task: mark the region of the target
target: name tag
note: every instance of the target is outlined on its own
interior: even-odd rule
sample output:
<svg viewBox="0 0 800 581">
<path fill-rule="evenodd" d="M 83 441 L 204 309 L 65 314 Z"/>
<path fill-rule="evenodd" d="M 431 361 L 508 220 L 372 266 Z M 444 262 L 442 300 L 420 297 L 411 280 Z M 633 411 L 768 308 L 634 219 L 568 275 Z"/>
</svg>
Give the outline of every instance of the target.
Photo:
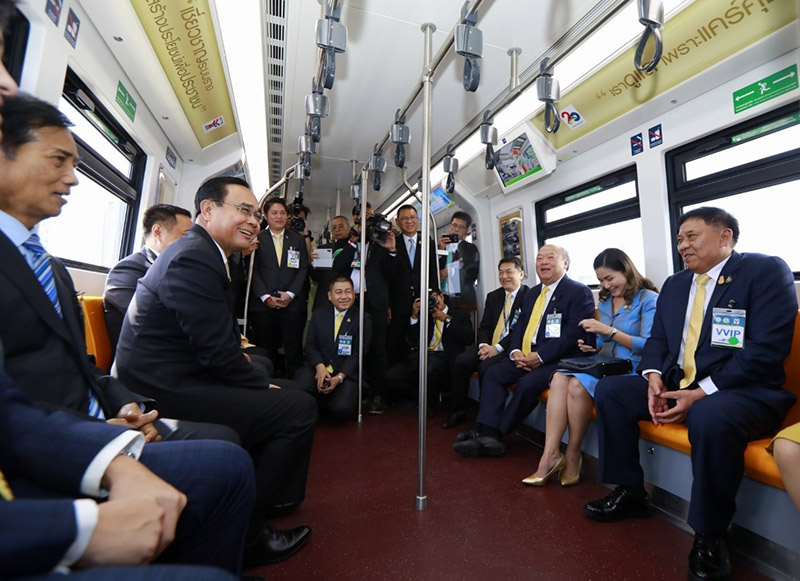
<svg viewBox="0 0 800 581">
<path fill-rule="evenodd" d="M 553 313 L 546 316 L 545 338 L 560 338 L 561 334 L 562 313 Z"/>
<path fill-rule="evenodd" d="M 345 334 L 340 334 L 338 338 L 337 354 L 344 356 L 350 356 L 352 353 L 353 336 Z"/>
<path fill-rule="evenodd" d="M 734 309 L 714 308 L 712 312 L 711 346 L 741 349 L 744 348 L 745 337 L 746 310 Z"/>
<path fill-rule="evenodd" d="M 298 269 L 300 265 L 300 254 L 298 250 L 293 249 L 289 248 L 287 254 L 288 254 L 287 261 L 287 266 L 290 268 Z"/>
<path fill-rule="evenodd" d="M 352 261 L 350 265 L 350 268 L 355 269 L 360 269 L 361 267 L 361 262 L 359 257 L 355 257 Z"/>
</svg>

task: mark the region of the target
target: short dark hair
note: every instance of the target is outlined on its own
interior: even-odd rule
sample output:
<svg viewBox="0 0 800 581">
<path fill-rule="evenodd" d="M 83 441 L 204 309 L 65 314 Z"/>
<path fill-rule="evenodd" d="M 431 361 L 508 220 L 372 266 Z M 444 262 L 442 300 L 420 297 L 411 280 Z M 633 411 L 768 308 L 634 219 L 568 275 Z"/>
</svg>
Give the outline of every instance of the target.
<svg viewBox="0 0 800 581">
<path fill-rule="evenodd" d="M 209 179 L 201 185 L 196 194 L 195 199 L 195 208 L 196 216 L 200 216 L 200 207 L 203 200 L 210 200 L 219 205 L 224 203 L 224 199 L 227 193 L 227 185 L 239 185 L 250 189 L 249 184 L 241 178 L 229 176 L 215 177 Z"/>
<path fill-rule="evenodd" d="M 150 235 L 155 224 L 161 223 L 171 228 L 177 223 L 177 215 L 183 215 L 191 218 L 191 213 L 186 209 L 176 206 L 168 204 L 156 204 L 145 211 L 143 219 L 144 236 Z"/>
<path fill-rule="evenodd" d="M 352 216 L 360 215 L 360 210 L 362 205 L 360 203 L 356 203 L 353 208 L 352 211 Z M 368 202 L 365 204 L 368 209 L 372 209 L 372 204 Z"/>
<path fill-rule="evenodd" d="M 738 241 L 740 232 L 738 220 L 732 215 L 723 209 L 714 207 L 700 207 L 685 213 L 678 220 L 678 231 L 685 221 L 691 219 L 699 219 L 709 225 L 719 228 L 732 230 L 732 241 L 734 246 Z"/>
<path fill-rule="evenodd" d="M 344 219 L 349 225 L 349 219 L 344 215 L 337 215 L 332 218 L 332 220 L 340 219 Z"/>
<path fill-rule="evenodd" d="M 594 260 L 593 267 L 596 270 L 601 267 L 607 268 L 613 271 L 620 272 L 624 275 L 627 283 L 622 295 L 626 303 L 630 304 L 634 296 L 642 289 L 646 289 L 659 292 L 654 283 L 640 273 L 629 256 L 623 251 L 617 248 L 609 248 L 602 251 Z M 606 301 L 610 296 L 609 291 L 602 287 L 599 292 L 599 301 Z"/>
<path fill-rule="evenodd" d="M 402 204 L 397 210 L 396 215 L 399 216 L 400 212 L 404 210 L 413 210 L 418 216 L 418 213 L 416 209 L 413 205 L 409 204 Z"/>
<path fill-rule="evenodd" d="M 471 215 L 464 211 L 456 211 L 452 216 L 451 220 L 458 219 L 466 222 L 466 226 L 468 227 L 472 225 L 472 220 Z"/>
<path fill-rule="evenodd" d="M 336 275 L 331 281 L 329 285 L 328 290 L 330 293 L 332 290 L 334 285 L 338 282 L 345 282 L 349 283 L 354 288 L 353 281 L 349 277 L 342 275 Z"/>
<path fill-rule="evenodd" d="M 508 263 L 512 263 L 516 268 L 519 272 L 524 272 L 524 267 L 520 258 L 516 256 L 507 256 L 500 259 L 498 263 L 498 270 L 503 266 L 501 265 Z"/>
<path fill-rule="evenodd" d="M 6 159 L 14 159 L 18 150 L 22 145 L 37 140 L 34 131 L 47 127 L 53 127 L 67 129 L 74 124 L 53 105 L 32 95 L 18 94 L 18 95 L 5 97 L 0 110 L 3 119 L 2 132 L 2 149 Z"/>
<path fill-rule="evenodd" d="M 265 215 L 273 205 L 278 204 L 282 205 L 284 209 L 288 211 L 286 202 L 284 198 L 277 196 L 270 197 L 264 202 L 263 209 Z"/>
<path fill-rule="evenodd" d="M 15 0 L 0 0 L 0 32 L 4 32 L 8 25 L 11 18 L 14 13 L 15 5 L 16 4 Z"/>
</svg>

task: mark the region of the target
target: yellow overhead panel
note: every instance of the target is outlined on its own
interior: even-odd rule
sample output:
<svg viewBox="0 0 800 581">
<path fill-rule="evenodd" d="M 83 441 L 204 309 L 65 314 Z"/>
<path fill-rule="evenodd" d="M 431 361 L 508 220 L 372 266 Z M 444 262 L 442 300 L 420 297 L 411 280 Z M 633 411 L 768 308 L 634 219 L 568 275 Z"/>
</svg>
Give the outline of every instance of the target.
<svg viewBox="0 0 800 581">
<path fill-rule="evenodd" d="M 237 131 L 208 0 L 131 0 L 134 9 L 152 45 L 201 147 L 212 145 Z"/>
<path fill-rule="evenodd" d="M 659 65 L 649 73 L 638 72 L 634 65 L 635 45 L 562 97 L 558 105 L 561 115 L 562 126 L 555 135 L 545 132 L 543 112 L 530 120 L 555 148 L 559 149 L 696 75 L 789 24 L 797 20 L 797 3 L 789 0 L 737 0 L 721 2 L 716 0 L 697 0 L 666 23 L 662 33 L 664 45 Z M 642 60 L 646 63 L 652 56 L 652 49 Z"/>
</svg>

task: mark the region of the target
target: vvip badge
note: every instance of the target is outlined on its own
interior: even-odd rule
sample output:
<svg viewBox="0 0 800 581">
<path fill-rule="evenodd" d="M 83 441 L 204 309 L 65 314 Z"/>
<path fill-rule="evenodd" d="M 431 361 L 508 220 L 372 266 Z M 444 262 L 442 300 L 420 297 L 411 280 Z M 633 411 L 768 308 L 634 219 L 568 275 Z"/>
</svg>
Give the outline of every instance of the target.
<svg viewBox="0 0 800 581">
<path fill-rule="evenodd" d="M 746 311 L 742 310 L 726 309 L 714 308 L 713 313 L 711 332 L 711 346 L 743 349 L 745 341 L 745 331 Z"/>
</svg>

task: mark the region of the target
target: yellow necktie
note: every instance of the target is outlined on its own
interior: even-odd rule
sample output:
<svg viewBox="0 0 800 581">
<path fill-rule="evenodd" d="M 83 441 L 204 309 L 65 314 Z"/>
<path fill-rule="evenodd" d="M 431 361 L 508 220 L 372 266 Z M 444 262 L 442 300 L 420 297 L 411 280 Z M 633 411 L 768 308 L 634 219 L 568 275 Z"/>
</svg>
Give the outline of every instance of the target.
<svg viewBox="0 0 800 581">
<path fill-rule="evenodd" d="M 527 326 L 523 338 L 521 348 L 523 355 L 528 356 L 531 352 L 531 347 L 534 336 L 538 327 L 547 302 L 547 296 L 549 292 L 549 287 L 544 286 L 536 300 Z"/>
<path fill-rule="evenodd" d="M 511 304 L 512 293 L 507 293 L 507 295 L 503 310 L 498 319 L 492 338 L 492 346 L 493 346 L 499 343 L 502 333 L 505 327 L 506 321 Z"/>
<path fill-rule="evenodd" d="M 689 325 L 685 342 L 683 361 L 684 376 L 680 383 L 679 387 L 683 389 L 690 385 L 695 379 L 696 368 L 694 355 L 698 344 L 700 332 L 702 326 L 706 292 L 706 282 L 711 278 L 706 274 L 696 277 L 696 292 L 690 315 Z"/>
<path fill-rule="evenodd" d="M 342 321 L 343 317 L 343 313 L 341 312 L 337 312 L 334 328 L 334 339 L 335 341 L 338 336 L 339 331 Z"/>
<path fill-rule="evenodd" d="M 282 248 L 282 240 L 281 235 L 273 234 L 275 248 L 277 260 L 278 265 L 281 266 L 283 246 Z"/>
<path fill-rule="evenodd" d="M 0 472 L 0 498 L 1 498 L 7 501 L 10 501 L 14 499 L 14 496 L 1 470 Z"/>
<path fill-rule="evenodd" d="M 429 351 L 436 351 L 441 341 L 442 335 L 442 330 L 443 322 L 438 320 L 435 321 L 434 338 L 433 345 L 429 347 Z"/>
</svg>

